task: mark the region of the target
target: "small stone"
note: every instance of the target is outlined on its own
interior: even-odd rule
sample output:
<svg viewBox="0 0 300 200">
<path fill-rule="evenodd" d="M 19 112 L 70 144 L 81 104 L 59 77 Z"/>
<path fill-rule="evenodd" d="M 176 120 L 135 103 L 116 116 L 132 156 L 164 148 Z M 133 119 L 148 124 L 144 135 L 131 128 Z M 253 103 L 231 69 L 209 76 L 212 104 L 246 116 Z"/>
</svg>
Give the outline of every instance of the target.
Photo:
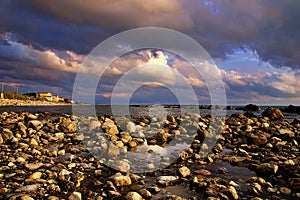
<svg viewBox="0 0 300 200">
<path fill-rule="evenodd" d="M 131 165 L 130 167 L 129 161 L 125 160 L 121 160 L 117 161 L 115 161 L 115 162 L 110 164 L 115 167 L 113 168 L 121 172 L 126 172 L 130 171 Z"/>
<path fill-rule="evenodd" d="M 211 175 L 211 172 L 209 170 L 203 169 L 198 170 L 194 171 L 194 173 L 200 175 L 207 176 Z"/>
<path fill-rule="evenodd" d="M 27 163 L 29 164 L 25 164 L 25 166 L 28 170 L 33 171 L 37 169 L 38 169 L 43 166 L 43 163 Z"/>
<path fill-rule="evenodd" d="M 127 200 L 142 200 L 143 199 L 141 195 L 136 192 L 131 192 L 127 193 L 127 194 L 125 198 Z"/>
<path fill-rule="evenodd" d="M 55 138 L 58 140 L 63 140 L 64 138 L 64 133 L 62 132 L 57 132 L 59 133 L 55 133 Z"/>
<path fill-rule="evenodd" d="M 159 178 L 158 176 L 158 180 L 157 178 L 159 184 L 167 186 L 171 183 L 176 181 L 178 178 L 174 176 L 160 176 Z"/>
<path fill-rule="evenodd" d="M 71 174 L 72 172 L 65 169 L 62 169 L 60 173 L 59 174 L 60 180 L 65 180 L 65 177 L 63 176 Z"/>
<path fill-rule="evenodd" d="M 295 164 L 295 162 L 294 161 L 290 159 L 291 160 L 286 160 L 284 163 L 284 165 L 290 166 L 294 166 Z"/>
<path fill-rule="evenodd" d="M 231 194 L 233 198 L 234 199 L 238 199 L 239 197 L 236 190 L 233 186 L 229 186 L 228 190 Z"/>
<path fill-rule="evenodd" d="M 28 123 L 29 126 L 34 128 L 38 128 L 41 124 L 42 126 L 42 122 L 38 120 L 30 120 Z"/>
<path fill-rule="evenodd" d="M 190 175 L 190 169 L 188 167 L 184 166 L 179 169 L 179 173 L 180 173 L 182 177 L 186 177 Z"/>
<path fill-rule="evenodd" d="M 79 192 L 73 192 L 69 197 L 68 199 L 71 200 L 81 200 L 82 198 L 82 194 Z"/>
<path fill-rule="evenodd" d="M 268 186 L 267 191 L 271 193 L 276 193 L 278 191 L 276 187 L 269 187 Z"/>
<path fill-rule="evenodd" d="M 29 185 L 23 186 L 15 190 L 15 192 L 35 192 L 40 186 L 40 184 L 31 184 L 33 185 Z"/>
<path fill-rule="evenodd" d="M 49 200 L 59 200 L 59 198 L 55 196 L 50 196 L 46 199 Z"/>
<path fill-rule="evenodd" d="M 35 147 L 39 146 L 38 142 L 33 138 L 31 138 L 29 144 L 34 147 Z"/>
<path fill-rule="evenodd" d="M 290 195 L 291 191 L 289 188 L 285 187 L 280 187 L 280 192 L 286 195 Z"/>
<path fill-rule="evenodd" d="M 16 160 L 16 162 L 23 163 L 21 162 L 25 162 L 25 158 L 21 157 L 18 157 Z"/>
<path fill-rule="evenodd" d="M 116 174 L 108 178 L 113 181 L 114 185 L 119 186 L 124 186 L 131 185 L 132 183 L 132 182 L 129 176 L 125 176 L 120 173 L 116 173 Z"/>
<path fill-rule="evenodd" d="M 127 124 L 126 128 L 129 133 L 132 133 L 136 131 L 136 126 L 134 122 L 129 121 Z"/>
<path fill-rule="evenodd" d="M 142 196 L 143 198 L 147 199 L 151 199 L 152 197 L 151 191 L 150 193 L 149 191 L 145 189 L 141 189 L 139 192 Z"/>
<path fill-rule="evenodd" d="M 300 185 L 300 178 L 289 178 L 289 181 L 290 185 L 297 187 L 299 187 Z"/>
<path fill-rule="evenodd" d="M 147 167 L 150 171 L 151 170 L 155 169 L 155 165 L 152 163 L 151 163 L 147 165 Z"/>
<path fill-rule="evenodd" d="M 96 176 L 101 175 L 102 171 L 100 168 L 99 170 L 95 170 L 94 172 Z"/>
<path fill-rule="evenodd" d="M 32 120 L 36 120 L 38 117 L 35 115 L 31 113 L 30 112 L 27 116 L 28 119 Z"/>
<path fill-rule="evenodd" d="M 153 193 L 159 193 L 161 190 L 159 187 L 155 186 L 148 188 L 148 192 L 149 191 Z"/>
<path fill-rule="evenodd" d="M 233 181 L 231 180 L 229 183 L 229 185 L 236 187 L 240 186 L 239 185 Z"/>
<path fill-rule="evenodd" d="M 71 163 L 68 165 L 68 169 L 72 169 L 72 168 L 76 167 L 76 163 Z"/>
<path fill-rule="evenodd" d="M 103 122 L 102 128 L 106 133 L 115 135 L 119 133 L 118 128 L 112 120 L 108 118 L 106 118 L 104 124 Z"/>
<path fill-rule="evenodd" d="M 28 177 L 31 179 L 40 179 L 42 175 L 42 172 L 35 172 Z"/>
<path fill-rule="evenodd" d="M 20 198 L 20 200 L 33 200 L 35 199 L 27 195 L 22 195 Z"/>
</svg>

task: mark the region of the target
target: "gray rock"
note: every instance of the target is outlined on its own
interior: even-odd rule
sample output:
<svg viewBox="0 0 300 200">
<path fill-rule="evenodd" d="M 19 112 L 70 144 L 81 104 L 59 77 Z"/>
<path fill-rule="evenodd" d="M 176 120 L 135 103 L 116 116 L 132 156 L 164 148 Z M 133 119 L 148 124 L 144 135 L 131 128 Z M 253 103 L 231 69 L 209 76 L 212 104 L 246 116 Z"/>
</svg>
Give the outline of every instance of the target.
<svg viewBox="0 0 300 200">
<path fill-rule="evenodd" d="M 178 178 L 174 176 L 161 176 L 157 178 L 158 183 L 162 185 L 168 186 L 169 185 L 177 180 L 178 180 Z"/>
</svg>

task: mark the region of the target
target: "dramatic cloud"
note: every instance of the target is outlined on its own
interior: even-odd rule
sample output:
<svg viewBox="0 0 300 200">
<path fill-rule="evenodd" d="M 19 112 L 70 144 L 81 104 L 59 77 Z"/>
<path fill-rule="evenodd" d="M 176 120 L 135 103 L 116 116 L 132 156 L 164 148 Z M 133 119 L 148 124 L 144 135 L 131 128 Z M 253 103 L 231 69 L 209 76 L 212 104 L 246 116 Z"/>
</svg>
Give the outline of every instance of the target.
<svg viewBox="0 0 300 200">
<path fill-rule="evenodd" d="M 151 1 L 129 0 L 116 1 L 100 0 L 91 0 L 84 2 L 80 0 L 55 0 L 49 1 L 27 0 L 2 0 L 0 6 L 0 78 L 9 87 L 14 89 L 19 86 L 33 90 L 45 90 L 60 91 L 66 95 L 71 96 L 75 75 L 86 55 L 96 46 L 109 37 L 122 31 L 137 27 L 154 26 L 169 28 L 182 32 L 199 42 L 218 63 L 232 62 L 238 69 L 233 67 L 223 68 L 215 73 L 214 66 L 204 62 L 198 64 L 202 66 L 203 74 L 199 74 L 188 62 L 162 50 L 142 50 L 138 52 L 131 52 L 115 60 L 106 70 L 101 78 L 97 93 L 97 97 L 108 99 L 112 90 L 119 79 L 134 67 L 150 64 L 166 65 L 171 68 L 147 68 L 147 70 L 137 70 L 132 79 L 137 84 L 143 84 L 152 91 L 158 90 L 165 95 L 164 84 L 176 85 L 179 89 L 184 89 L 183 85 L 175 81 L 177 72 L 183 75 L 197 93 L 199 99 L 206 100 L 209 95 L 207 89 L 207 74 L 212 71 L 211 76 L 222 74 L 228 97 L 232 102 L 245 101 L 251 99 L 259 101 L 274 99 L 278 102 L 285 98 L 297 102 L 300 96 L 299 87 L 300 55 L 300 20 L 300 1 L 296 0 L 283 1 L 279 0 L 229 0 L 175 0 L 163 1 L 157 0 Z M 249 59 L 244 55 L 253 51 L 255 61 L 269 64 L 270 70 L 260 71 L 260 64 L 248 63 Z M 105 67 L 96 62 L 89 63 L 89 72 L 97 73 Z M 118 97 L 127 97 L 127 93 L 123 90 Z M 240 56 L 239 61 L 233 56 Z M 129 52 L 131 47 L 125 47 Z"/>
<path fill-rule="evenodd" d="M 241 0 L 222 1 L 216 0 L 191 0 L 183 1 L 179 0 L 163 1 L 156 0 L 150 2 L 135 0 L 114 1 L 98 0 L 91 0 L 84 3 L 80 0 L 66 0 L 40 1 L 34 0 L 28 1 L 15 0 L 11 1 L 1 1 L 0 12 L 0 32 L 11 32 L 18 41 L 31 45 L 35 48 L 45 47 L 68 50 L 81 54 L 85 54 L 102 41 L 111 35 L 131 28 L 147 26 L 156 26 L 170 28 L 181 31 L 191 36 L 203 45 L 214 58 L 222 58 L 240 48 L 250 48 L 256 51 L 263 61 L 269 61 L 276 67 L 287 66 L 299 70 L 300 56 L 300 38 L 300 21 L 295 19 L 299 18 L 300 8 L 300 2 L 296 0 L 287 1 L 275 0 L 262 1 L 258 0 L 247 1 Z M 10 13 L 19 13 L 14 16 Z"/>
</svg>

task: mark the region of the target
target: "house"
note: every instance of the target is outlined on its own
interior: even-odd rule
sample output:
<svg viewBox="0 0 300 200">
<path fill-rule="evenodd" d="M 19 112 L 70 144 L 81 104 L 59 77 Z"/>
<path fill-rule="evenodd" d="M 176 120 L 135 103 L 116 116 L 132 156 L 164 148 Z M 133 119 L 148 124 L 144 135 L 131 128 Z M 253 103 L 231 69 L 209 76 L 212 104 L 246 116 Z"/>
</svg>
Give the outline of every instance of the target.
<svg viewBox="0 0 300 200">
<path fill-rule="evenodd" d="M 53 101 L 52 94 L 49 92 L 40 92 L 36 93 L 36 98 L 44 99 L 48 101 Z"/>
<path fill-rule="evenodd" d="M 59 95 L 56 95 L 52 96 L 53 103 L 54 102 L 64 102 L 65 99 L 62 97 L 57 96 Z"/>
</svg>

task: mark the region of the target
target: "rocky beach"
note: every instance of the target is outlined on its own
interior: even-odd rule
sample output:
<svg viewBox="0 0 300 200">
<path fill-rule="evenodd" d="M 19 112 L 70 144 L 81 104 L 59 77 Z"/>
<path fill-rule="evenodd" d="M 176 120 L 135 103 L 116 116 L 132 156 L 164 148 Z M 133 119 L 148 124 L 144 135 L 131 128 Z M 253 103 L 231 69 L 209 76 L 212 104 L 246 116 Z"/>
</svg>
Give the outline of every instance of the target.
<svg viewBox="0 0 300 200">
<path fill-rule="evenodd" d="M 0 106 L 16 106 L 14 107 L 21 106 L 48 106 L 65 105 L 70 105 L 70 103 L 56 102 L 47 101 L 37 100 L 26 100 L 8 99 L 1 99 L 0 97 Z"/>
<path fill-rule="evenodd" d="M 257 116 L 250 112 L 233 114 L 222 121 L 220 129 L 212 127 L 216 120 L 209 115 L 189 114 L 182 116 L 169 115 L 161 118 L 146 116 L 133 116 L 131 121 L 122 120 L 108 114 L 95 117 L 83 117 L 66 114 L 43 112 L 34 113 L 21 111 L 15 112 L 5 111 L 0 114 L 0 199 L 45 199 L 49 200 L 64 199 L 74 200 L 87 199 L 125 199 L 130 200 L 153 199 L 208 199 L 212 200 L 223 199 L 300 199 L 300 151 L 299 147 L 300 137 L 300 120 L 296 118 L 288 121 L 280 110 L 270 107 L 262 112 L 261 116 Z M 129 152 L 141 152 L 137 155 L 157 155 L 162 160 L 149 159 L 146 164 L 140 166 L 143 172 L 139 172 L 134 168 L 132 160 L 127 156 Z M 179 137 L 178 144 L 188 144 L 184 150 L 174 157 L 174 162 L 170 161 L 169 157 L 161 153 L 171 145 L 173 139 Z M 123 158 L 116 160 L 110 167 L 109 163 L 112 158 Z M 163 167 L 156 168 L 160 163 L 168 163 Z M 209 147 L 210 141 L 214 141 L 213 148 Z M 212 135 L 211 128 L 219 134 Z M 135 158 L 143 160 L 143 156 Z"/>
</svg>

